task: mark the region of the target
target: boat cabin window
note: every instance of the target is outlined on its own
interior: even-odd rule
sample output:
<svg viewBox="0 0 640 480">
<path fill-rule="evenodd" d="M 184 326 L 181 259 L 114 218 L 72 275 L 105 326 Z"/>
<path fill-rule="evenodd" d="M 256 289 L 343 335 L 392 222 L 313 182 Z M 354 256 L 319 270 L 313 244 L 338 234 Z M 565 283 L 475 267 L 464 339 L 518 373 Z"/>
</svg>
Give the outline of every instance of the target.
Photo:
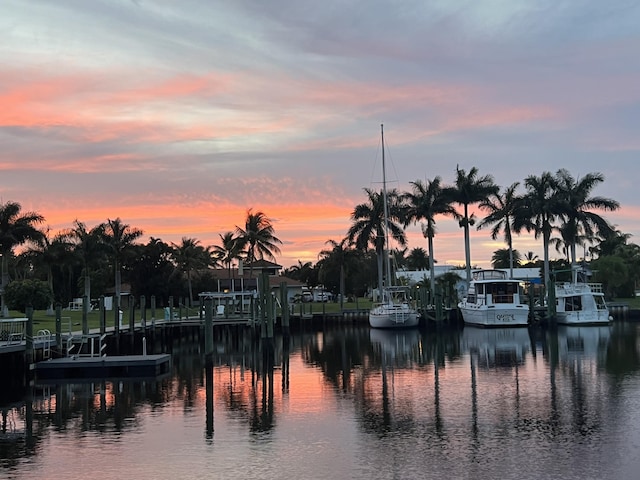
<svg viewBox="0 0 640 480">
<path fill-rule="evenodd" d="M 604 298 L 605 297 L 599 296 L 594 296 L 594 301 L 595 299 L 597 309 L 600 310 L 606 310 L 607 308 Z"/>
<path fill-rule="evenodd" d="M 466 299 L 467 303 L 476 303 L 476 297 L 475 293 L 469 293 Z"/>
<path fill-rule="evenodd" d="M 518 293 L 519 289 L 519 284 L 516 282 L 510 282 L 508 283 L 498 283 L 490 285 L 487 292 L 492 295 L 493 303 L 513 303 L 514 299 L 514 294 Z"/>
<path fill-rule="evenodd" d="M 565 301 L 565 311 L 578 311 L 582 310 L 582 300 L 580 296 L 570 296 L 572 297 L 567 297 Z"/>
</svg>

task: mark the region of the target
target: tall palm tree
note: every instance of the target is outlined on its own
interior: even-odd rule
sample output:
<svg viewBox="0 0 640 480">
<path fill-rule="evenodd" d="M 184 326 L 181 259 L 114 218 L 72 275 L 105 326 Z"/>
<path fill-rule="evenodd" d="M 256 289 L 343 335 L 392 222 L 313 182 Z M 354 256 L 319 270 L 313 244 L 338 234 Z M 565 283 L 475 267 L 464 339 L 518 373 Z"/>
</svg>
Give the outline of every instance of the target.
<svg viewBox="0 0 640 480">
<path fill-rule="evenodd" d="M 195 270 L 205 268 L 211 265 L 212 259 L 210 250 L 200 245 L 198 239 L 183 237 L 180 244 L 171 243 L 173 249 L 172 256 L 180 271 L 184 272 L 187 278 L 187 282 L 189 295 L 189 299 L 190 305 L 193 301 L 192 275 Z"/>
<path fill-rule="evenodd" d="M 563 236 L 567 241 L 570 252 L 570 259 L 573 271 L 577 260 L 576 255 L 576 245 L 580 244 L 580 238 L 592 238 L 597 235 L 603 238 L 614 230 L 606 220 L 591 210 L 616 211 L 620 206 L 618 202 L 608 198 L 596 196 L 592 197 L 591 192 L 598 184 L 604 181 L 604 176 L 599 173 L 590 173 L 581 178 L 576 179 L 565 169 L 559 169 L 555 176 L 557 188 L 561 197 L 561 213 L 564 223 L 563 227 L 565 230 Z"/>
<path fill-rule="evenodd" d="M 383 191 L 376 191 L 366 188 L 364 190 L 368 198 L 368 202 L 356 206 L 351 215 L 353 223 L 349 229 L 347 236 L 349 243 L 362 251 L 366 251 L 371 243 L 374 247 L 376 252 L 378 276 L 378 291 L 381 292 L 383 287 L 383 256 L 387 240 L 386 236 L 387 231 L 400 246 L 405 246 L 407 242 L 406 235 L 402 226 L 405 216 L 405 212 L 401 202 L 401 197 L 395 188 L 387 192 L 388 220 L 387 229 L 385 229 L 384 196 Z M 390 284 L 389 279 L 386 284 Z"/>
<path fill-rule="evenodd" d="M 4 301 L 4 288 L 9 283 L 10 279 L 8 271 L 8 260 L 12 253 L 14 247 L 18 246 L 28 241 L 32 241 L 36 242 L 41 240 L 44 234 L 36 226 L 44 222 L 44 217 L 36 212 L 22 212 L 22 206 L 18 203 L 9 201 L 0 205 L 0 254 L 1 258 L 0 267 L 0 316 L 8 316 L 8 309 Z"/>
<path fill-rule="evenodd" d="M 115 295 L 118 307 L 121 305 L 121 266 L 128 253 L 134 245 L 136 240 L 143 235 L 143 231 L 123 223 L 119 217 L 113 220 L 108 219 L 103 228 L 103 241 L 110 251 L 110 255 L 114 265 L 115 281 Z"/>
<path fill-rule="evenodd" d="M 524 182 L 526 192 L 514 215 L 514 231 L 519 231 L 523 228 L 530 232 L 533 231 L 536 239 L 542 236 L 543 244 L 544 266 L 543 265 L 545 289 L 548 289 L 550 276 L 549 267 L 549 248 L 551 236 L 554 228 L 553 223 L 561 213 L 560 203 L 561 198 L 558 193 L 556 180 L 550 172 L 543 172 L 541 176 L 529 175 Z"/>
<path fill-rule="evenodd" d="M 244 229 L 236 225 L 236 234 L 240 243 L 242 248 L 246 248 L 246 257 L 248 262 L 250 262 L 250 274 L 253 275 L 253 264 L 258 258 L 262 259 L 265 257 L 275 260 L 275 255 L 282 253 L 277 245 L 283 242 L 275 236 L 275 230 L 270 219 L 264 213 L 260 211 L 253 213 L 252 209 L 248 209 Z"/>
<path fill-rule="evenodd" d="M 468 173 L 464 170 L 456 166 L 456 175 L 455 186 L 452 192 L 452 201 L 463 206 L 463 214 L 459 224 L 464 230 L 466 269 L 466 280 L 469 285 L 471 278 L 471 268 L 470 239 L 469 226 L 474 224 L 475 220 L 469 214 L 469 206 L 473 204 L 481 202 L 489 196 L 498 192 L 500 188 L 495 184 L 492 175 L 478 176 L 478 169 L 475 167 L 471 168 Z"/>
<path fill-rule="evenodd" d="M 498 193 L 493 193 L 481 201 L 479 206 L 490 213 L 480 221 L 477 227 L 478 230 L 489 225 L 493 225 L 491 232 L 491 239 L 496 240 L 502 231 L 504 234 L 504 240 L 508 247 L 509 255 L 509 259 L 510 277 L 513 278 L 514 259 L 512 231 L 513 217 L 520 199 L 516 194 L 516 190 L 520 182 L 516 182 L 506 188 L 502 194 Z"/>
<path fill-rule="evenodd" d="M 242 245 L 238 238 L 234 236 L 233 232 L 228 232 L 219 235 L 222 244 L 213 246 L 212 254 L 216 259 L 226 266 L 229 280 L 231 280 L 232 274 L 232 265 L 235 260 L 239 260 L 241 256 Z"/>
<path fill-rule="evenodd" d="M 431 292 L 434 292 L 435 286 L 435 276 L 433 244 L 433 240 L 436 233 L 436 224 L 435 217 L 439 215 L 448 215 L 458 219 L 459 216 L 452 204 L 451 195 L 453 190 L 449 187 L 443 187 L 441 178 L 437 176 L 433 179 L 424 183 L 420 180 L 411 183 L 412 187 L 412 191 L 404 194 L 403 197 L 407 203 L 407 215 L 406 219 L 408 223 L 412 222 L 427 221 L 423 226 L 422 231 L 424 236 L 428 242 L 428 255 L 430 275 L 430 284 Z"/>
<path fill-rule="evenodd" d="M 91 280 L 92 270 L 101 256 L 105 254 L 106 250 L 106 246 L 103 242 L 104 230 L 104 224 L 101 224 L 91 229 L 87 229 L 86 224 L 76 219 L 71 229 L 66 230 L 61 233 L 61 237 L 63 241 L 71 243 L 74 252 L 82 265 L 82 270 L 84 289 L 84 295 L 87 299 L 91 299 Z"/>
</svg>

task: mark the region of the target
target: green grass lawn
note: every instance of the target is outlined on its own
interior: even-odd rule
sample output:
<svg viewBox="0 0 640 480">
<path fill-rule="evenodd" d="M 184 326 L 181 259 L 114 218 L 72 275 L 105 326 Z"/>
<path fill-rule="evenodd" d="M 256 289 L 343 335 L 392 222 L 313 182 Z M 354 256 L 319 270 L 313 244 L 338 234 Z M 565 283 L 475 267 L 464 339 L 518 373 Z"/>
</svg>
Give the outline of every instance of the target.
<svg viewBox="0 0 640 480">
<path fill-rule="evenodd" d="M 294 314 L 324 313 L 336 313 L 340 311 L 340 304 L 332 302 L 310 302 L 312 303 L 293 304 Z M 64 310 L 62 312 L 62 332 L 65 333 L 70 331 L 75 332 L 82 331 L 82 310 Z M 55 333 L 55 314 L 49 316 L 45 310 L 37 310 L 33 312 L 34 328 L 34 333 L 42 329 L 47 329 Z M 358 299 L 358 302 L 344 302 L 344 310 L 369 309 L 372 301 L 365 299 Z M 97 329 L 100 325 L 100 315 L 98 310 L 94 310 L 87 313 L 87 318 L 89 329 Z M 200 313 L 196 307 L 189 309 L 183 308 L 181 317 L 197 317 Z M 106 311 L 106 318 L 107 327 L 113 327 L 115 323 L 115 311 Z M 24 318 L 27 314 L 17 311 L 9 310 L 9 318 Z M 155 312 L 155 319 L 164 319 L 164 309 L 158 307 Z M 123 312 L 123 324 L 128 326 L 130 318 L 128 309 Z M 136 323 L 140 322 L 141 316 L 141 311 L 137 309 L 134 313 Z M 147 323 L 153 319 L 151 310 L 147 309 L 146 313 Z M 180 313 L 177 307 L 173 309 L 176 316 Z"/>
</svg>

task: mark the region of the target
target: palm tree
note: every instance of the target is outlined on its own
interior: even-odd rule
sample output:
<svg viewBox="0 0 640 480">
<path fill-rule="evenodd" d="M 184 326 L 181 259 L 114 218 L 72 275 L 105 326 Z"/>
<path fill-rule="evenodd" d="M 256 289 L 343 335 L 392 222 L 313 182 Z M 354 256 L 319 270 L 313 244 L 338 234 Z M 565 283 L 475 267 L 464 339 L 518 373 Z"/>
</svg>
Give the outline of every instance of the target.
<svg viewBox="0 0 640 480">
<path fill-rule="evenodd" d="M 253 264 L 258 258 L 262 259 L 265 257 L 275 260 L 275 254 L 281 254 L 278 244 L 282 244 L 282 241 L 275 236 L 275 231 L 270 219 L 261 211 L 254 213 L 250 208 L 247 212 L 244 229 L 236 225 L 236 234 L 242 248 L 246 248 L 246 257 L 248 262 L 250 262 L 250 274 L 253 275 Z"/>
<path fill-rule="evenodd" d="M 366 251 L 371 243 L 374 247 L 376 252 L 378 276 L 378 291 L 382 293 L 383 281 L 383 257 L 387 239 L 387 231 L 399 245 L 404 246 L 407 242 L 405 233 L 401 223 L 404 221 L 405 215 L 400 196 L 395 188 L 387 192 L 388 217 L 387 228 L 385 230 L 384 195 L 382 191 L 376 191 L 366 188 L 364 190 L 368 198 L 368 202 L 356 206 L 351 214 L 351 218 L 354 222 L 349 229 L 347 236 L 349 244 L 355 245 L 358 250 Z M 389 279 L 386 281 L 390 284 Z"/>
<path fill-rule="evenodd" d="M 458 215 L 452 205 L 451 199 L 452 189 L 449 187 L 443 187 L 441 177 L 437 176 L 432 180 L 424 183 L 420 180 L 411 183 L 412 187 L 412 192 L 405 193 L 403 196 L 407 203 L 407 221 L 410 222 L 426 221 L 422 228 L 423 235 L 428 240 L 428 255 L 430 275 L 430 284 L 431 292 L 434 292 L 435 286 L 435 275 L 433 247 L 433 241 L 436 231 L 436 224 L 435 217 L 438 215 L 450 215 L 457 219 Z"/>
<path fill-rule="evenodd" d="M 322 250 L 319 254 L 322 267 L 325 267 L 328 262 L 335 264 L 339 267 L 339 280 L 340 308 L 342 309 L 344 305 L 345 291 L 345 279 L 350 258 L 353 252 L 349 247 L 347 238 L 343 238 L 340 242 L 331 239 L 324 243 L 329 244 L 331 248 L 326 250 Z"/>
<path fill-rule="evenodd" d="M 115 275 L 115 295 L 118 307 L 122 304 L 120 302 L 121 292 L 121 266 L 127 254 L 134 245 L 135 241 L 143 235 L 143 231 L 123 223 L 119 217 L 113 220 L 108 219 L 107 223 L 103 224 L 103 241 L 110 251 L 113 262 Z"/>
<path fill-rule="evenodd" d="M 528 251 L 524 256 L 522 259 L 523 262 L 525 262 L 525 266 L 535 265 L 535 264 L 539 257 L 532 251 Z"/>
<path fill-rule="evenodd" d="M 172 256 L 179 269 L 186 274 L 189 296 L 189 302 L 191 305 L 193 301 L 192 278 L 192 274 L 194 270 L 205 268 L 211 265 L 212 259 L 211 253 L 209 249 L 199 245 L 199 241 L 193 238 L 183 237 L 180 244 L 171 243 L 173 249 Z"/>
<path fill-rule="evenodd" d="M 564 221 L 563 230 L 563 236 L 570 251 L 570 259 L 573 271 L 577 260 L 576 255 L 576 245 L 581 244 L 580 240 L 586 238 L 591 239 L 597 235 L 602 237 L 611 233 L 613 229 L 605 219 L 591 211 L 595 209 L 609 211 L 616 211 L 620 206 L 617 201 L 603 197 L 591 197 L 591 192 L 596 185 L 604 181 L 604 176 L 599 173 L 590 173 L 581 178 L 576 179 L 565 169 L 559 169 L 555 176 L 557 188 L 561 197 L 560 211 Z"/>
<path fill-rule="evenodd" d="M 428 254 L 424 249 L 420 247 L 415 248 L 411 249 L 407 257 L 407 265 L 409 269 L 414 270 L 425 270 L 429 269 L 430 263 L 430 258 Z"/>
<path fill-rule="evenodd" d="M 469 216 L 469 206 L 473 204 L 481 202 L 491 195 L 498 193 L 499 187 L 495 185 L 492 175 L 478 176 L 478 169 L 474 166 L 468 173 L 464 170 L 456 166 L 456 176 L 455 187 L 452 192 L 452 201 L 463 206 L 464 212 L 460 221 L 459 225 L 464 228 L 466 271 L 467 286 L 470 282 L 471 278 L 471 264 L 470 245 L 469 226 L 474 224 L 475 220 Z"/>
<path fill-rule="evenodd" d="M 519 266 L 521 261 L 521 257 L 520 253 L 516 250 L 512 249 L 499 249 L 495 251 L 494 250 L 491 260 L 492 267 L 498 269 L 509 268 L 513 271 L 513 265 Z M 513 273 L 511 273 L 511 277 L 513 277 Z"/>
<path fill-rule="evenodd" d="M 22 254 L 30 259 L 30 262 L 37 268 L 44 271 L 47 283 L 55 298 L 53 267 L 63 265 L 68 262 L 71 254 L 70 244 L 63 234 L 56 234 L 51 241 L 49 238 L 49 227 L 40 240 L 33 242 L 29 249 Z M 53 314 L 53 302 L 49 307 L 47 314 Z"/>
<path fill-rule="evenodd" d="M 224 234 L 219 234 L 222 243 L 213 247 L 212 255 L 224 265 L 225 265 L 228 271 L 228 277 L 231 281 L 232 273 L 232 262 L 241 258 L 241 253 L 242 247 L 239 238 L 235 237 L 232 232 L 227 232 Z"/>
<path fill-rule="evenodd" d="M 84 295 L 87 299 L 91 299 L 91 279 L 92 269 L 99 259 L 106 251 L 106 247 L 103 242 L 104 230 L 104 225 L 101 224 L 91 229 L 87 229 L 86 224 L 76 219 L 73 224 L 72 228 L 61 233 L 61 239 L 65 242 L 69 242 L 73 246 L 73 250 L 79 259 L 82 265 L 82 269 L 84 289 Z"/>
<path fill-rule="evenodd" d="M 312 262 L 303 262 L 298 259 L 298 263 L 292 266 L 284 272 L 291 278 L 297 280 L 311 286 L 314 282 L 314 279 L 318 277 L 314 273 L 314 267 Z"/>
<path fill-rule="evenodd" d="M 10 280 L 8 269 L 8 262 L 9 258 L 12 254 L 13 248 L 22 244 L 28 241 L 40 241 L 44 234 L 35 227 L 45 221 L 44 217 L 36 212 L 21 212 L 22 208 L 20 204 L 16 202 L 7 202 L 0 205 L 0 285 L 0 316 L 8 316 L 8 309 L 4 301 L 4 289 Z"/>
<path fill-rule="evenodd" d="M 514 217 L 514 231 L 519 231 L 523 228 L 530 232 L 533 231 L 536 239 L 542 236 L 544 257 L 544 278 L 545 288 L 548 289 L 549 283 L 549 248 L 551 236 L 553 229 L 553 223 L 561 213 L 560 204 L 561 199 L 556 188 L 556 180 L 550 172 L 543 172 L 542 176 L 529 175 L 525 180 L 524 184 L 527 191 L 516 211 Z"/>
<path fill-rule="evenodd" d="M 498 193 L 493 193 L 481 201 L 479 206 L 489 212 L 487 216 L 480 221 L 477 227 L 478 230 L 486 226 L 494 224 L 491 231 L 491 239 L 496 240 L 502 231 L 503 232 L 505 242 L 508 246 L 509 258 L 510 277 L 513 278 L 513 271 L 514 265 L 513 250 L 512 227 L 514 213 L 520 200 L 516 193 L 519 182 L 515 182 L 510 186 L 506 188 L 502 194 Z"/>
</svg>

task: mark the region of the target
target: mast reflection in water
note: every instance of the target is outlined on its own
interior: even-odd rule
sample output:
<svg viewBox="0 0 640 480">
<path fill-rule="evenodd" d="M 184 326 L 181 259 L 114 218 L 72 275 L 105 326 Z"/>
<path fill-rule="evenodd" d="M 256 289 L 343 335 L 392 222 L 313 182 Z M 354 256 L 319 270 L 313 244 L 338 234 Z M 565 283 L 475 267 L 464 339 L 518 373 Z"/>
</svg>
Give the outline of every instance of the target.
<svg viewBox="0 0 640 480">
<path fill-rule="evenodd" d="M 417 330 L 384 331 L 350 326 L 298 333 L 265 344 L 236 329 L 216 333 L 216 352 L 206 363 L 197 340 L 187 338 L 165 345 L 150 343 L 150 350 L 172 352 L 174 369 L 169 377 L 144 381 L 99 381 L 76 384 L 43 385 L 27 388 L 24 397 L 1 406 L 0 469 L 1 478 L 83 478 L 96 474 L 102 479 L 244 478 L 366 479 L 403 478 L 557 478 L 570 479 L 635 478 L 640 460 L 640 376 L 638 326 L 630 322 L 603 327 L 560 327 L 554 330 L 503 329 Z"/>
</svg>

